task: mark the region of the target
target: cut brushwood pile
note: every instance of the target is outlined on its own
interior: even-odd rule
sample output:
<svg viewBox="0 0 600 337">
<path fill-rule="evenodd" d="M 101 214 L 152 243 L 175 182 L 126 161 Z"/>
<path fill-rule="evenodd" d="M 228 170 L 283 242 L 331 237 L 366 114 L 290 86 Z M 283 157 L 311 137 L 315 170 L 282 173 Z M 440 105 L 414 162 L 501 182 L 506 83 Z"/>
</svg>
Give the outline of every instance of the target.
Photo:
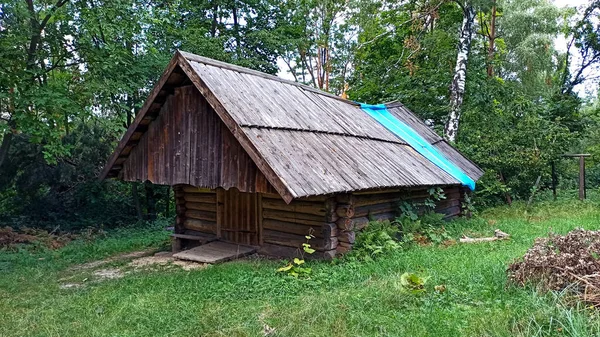
<svg viewBox="0 0 600 337">
<path fill-rule="evenodd" d="M 510 265 L 508 272 L 510 281 L 522 286 L 528 283 L 537 283 L 547 290 L 561 291 L 565 289 L 571 290 L 582 300 L 596 307 L 600 306 L 600 231 L 592 231 L 580 229 L 576 229 L 565 235 L 556 235 L 551 233 L 547 238 L 538 238 L 521 260 Z"/>
<path fill-rule="evenodd" d="M 509 239 L 510 235 L 498 229 L 494 230 L 494 235 L 495 236 L 491 237 L 471 238 L 466 236 L 463 236 L 459 241 L 462 243 L 471 243 L 486 242 L 500 240 Z"/>
</svg>

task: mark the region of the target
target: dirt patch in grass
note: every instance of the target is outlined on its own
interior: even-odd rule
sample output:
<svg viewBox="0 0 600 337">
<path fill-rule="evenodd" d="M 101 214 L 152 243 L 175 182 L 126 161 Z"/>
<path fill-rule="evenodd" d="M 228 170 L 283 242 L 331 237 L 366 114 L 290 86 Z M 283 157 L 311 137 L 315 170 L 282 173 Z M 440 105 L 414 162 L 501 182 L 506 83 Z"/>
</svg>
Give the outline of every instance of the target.
<svg viewBox="0 0 600 337">
<path fill-rule="evenodd" d="M 576 229 L 565 235 L 550 234 L 547 238 L 538 238 L 521 260 L 510 265 L 508 271 L 510 280 L 515 283 L 521 285 L 532 282 L 540 284 L 546 290 L 561 290 L 568 289 L 574 292 L 585 301 L 596 306 L 600 306 L 600 231 L 595 231 Z"/>
<path fill-rule="evenodd" d="M 159 252 L 154 255 L 136 259 L 130 262 L 127 266 L 137 269 L 144 269 L 153 268 L 157 266 L 161 266 L 174 265 L 178 266 L 185 270 L 190 270 L 206 268 L 209 264 L 200 263 L 189 261 L 178 260 L 173 257 L 171 252 Z"/>
<path fill-rule="evenodd" d="M 128 253 L 121 254 L 104 259 L 90 262 L 73 266 L 73 267 L 69 268 L 69 271 L 94 269 L 107 264 L 136 258 L 139 258 L 153 254 L 155 251 L 153 248 L 148 250 L 136 251 Z"/>
<path fill-rule="evenodd" d="M 60 289 L 77 289 L 83 287 L 88 283 L 100 282 L 113 279 L 119 279 L 133 272 L 153 270 L 158 270 L 175 266 L 179 267 L 187 271 L 192 270 L 206 268 L 209 264 L 178 260 L 173 257 L 171 252 L 159 252 L 152 255 L 153 250 L 144 250 L 118 255 L 105 259 L 74 266 L 66 270 L 72 274 L 59 280 L 66 283 L 59 284 Z M 107 265 L 125 261 L 130 260 L 130 262 L 120 267 L 96 269 Z M 75 282 L 76 279 L 80 279 L 80 282 Z"/>
</svg>

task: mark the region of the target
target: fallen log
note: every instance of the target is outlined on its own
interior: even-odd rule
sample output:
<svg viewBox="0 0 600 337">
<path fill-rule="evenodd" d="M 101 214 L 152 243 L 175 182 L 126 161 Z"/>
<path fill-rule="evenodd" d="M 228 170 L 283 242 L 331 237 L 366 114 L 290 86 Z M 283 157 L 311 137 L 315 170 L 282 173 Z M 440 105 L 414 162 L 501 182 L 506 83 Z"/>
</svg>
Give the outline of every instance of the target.
<svg viewBox="0 0 600 337">
<path fill-rule="evenodd" d="M 494 232 L 494 236 L 492 237 L 472 238 L 465 236 L 459 239 L 459 242 L 464 243 L 469 243 L 488 242 L 507 239 L 511 236 L 510 235 L 497 229 Z"/>
</svg>

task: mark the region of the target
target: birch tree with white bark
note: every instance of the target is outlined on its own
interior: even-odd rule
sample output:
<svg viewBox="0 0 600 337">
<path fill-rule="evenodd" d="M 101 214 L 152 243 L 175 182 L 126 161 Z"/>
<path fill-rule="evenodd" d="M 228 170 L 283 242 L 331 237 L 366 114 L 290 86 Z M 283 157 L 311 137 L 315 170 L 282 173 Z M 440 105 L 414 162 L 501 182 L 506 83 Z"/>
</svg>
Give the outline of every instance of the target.
<svg viewBox="0 0 600 337">
<path fill-rule="evenodd" d="M 469 1 L 457 1 L 463 12 L 463 19 L 461 25 L 456 63 L 450 90 L 450 111 L 444 129 L 444 137 L 451 142 L 455 142 L 458 131 L 461 114 L 461 109 L 463 102 L 465 93 L 467 70 L 468 60 L 475 27 L 475 10 Z"/>
</svg>

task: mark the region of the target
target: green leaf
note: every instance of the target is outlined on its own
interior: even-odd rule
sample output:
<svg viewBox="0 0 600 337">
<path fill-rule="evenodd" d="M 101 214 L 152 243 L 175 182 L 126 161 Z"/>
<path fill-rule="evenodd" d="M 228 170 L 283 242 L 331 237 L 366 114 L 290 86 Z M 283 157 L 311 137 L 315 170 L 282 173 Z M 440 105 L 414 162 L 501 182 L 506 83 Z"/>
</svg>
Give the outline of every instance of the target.
<svg viewBox="0 0 600 337">
<path fill-rule="evenodd" d="M 290 270 L 290 268 L 291 270 L 293 266 L 294 265 L 290 264 L 289 265 L 282 267 L 278 269 L 277 268 L 277 272 L 285 272 Z"/>
</svg>

